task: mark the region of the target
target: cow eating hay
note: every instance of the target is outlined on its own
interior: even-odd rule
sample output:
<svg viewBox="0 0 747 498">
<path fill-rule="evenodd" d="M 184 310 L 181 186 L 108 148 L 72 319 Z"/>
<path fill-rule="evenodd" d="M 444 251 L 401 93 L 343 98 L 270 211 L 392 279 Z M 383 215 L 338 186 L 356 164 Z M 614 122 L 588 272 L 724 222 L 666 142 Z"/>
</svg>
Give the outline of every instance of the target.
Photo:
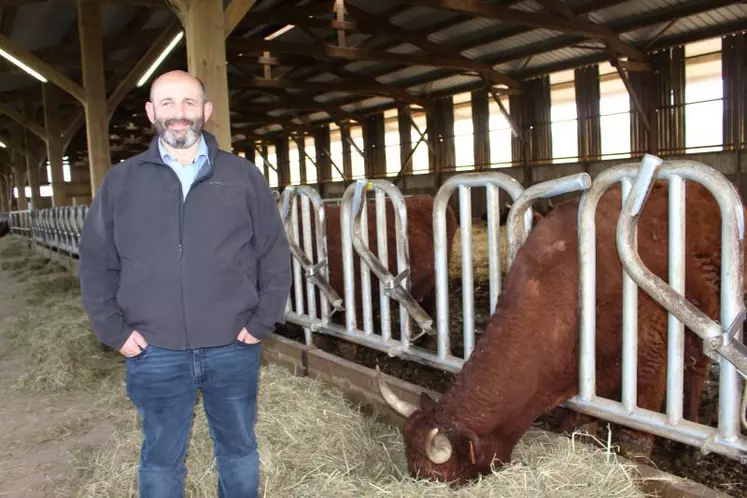
<svg viewBox="0 0 747 498">
<path fill-rule="evenodd" d="M 317 380 L 292 376 L 279 366 L 266 366 L 262 371 L 257 432 L 262 463 L 264 496 L 285 498 L 299 496 L 498 496 L 513 497 L 548 496 L 645 496 L 638 487 L 632 466 L 623 462 L 607 448 L 596 448 L 580 444 L 578 440 L 556 437 L 534 440 L 526 438 L 517 446 L 513 464 L 456 492 L 444 484 L 417 480 L 408 476 L 403 454 L 403 438 L 396 428 L 376 421 L 347 400 L 341 392 Z M 93 450 L 81 450 L 76 457 L 76 466 L 82 473 L 72 495 L 80 497 L 106 496 L 115 498 L 137 496 L 137 462 L 141 435 L 136 411 L 126 399 L 123 382 L 123 363 L 117 355 L 109 355 L 87 342 L 92 337 L 79 302 L 77 287 L 53 286 L 49 292 L 55 302 L 36 309 L 37 315 L 26 314 L 24 321 L 27 325 L 21 348 L 13 348 L 9 354 L 30 356 L 38 361 L 25 361 L 30 370 L 49 389 L 88 392 L 90 386 L 97 387 L 86 410 L 92 419 L 115 426 L 112 438 Z M 187 496 L 214 496 L 216 476 L 212 459 L 212 448 L 203 411 L 198 406 L 187 461 L 189 471 Z M 55 268 L 26 254 L 13 262 L 26 282 L 37 281 Z M 54 381 L 54 369 L 43 364 L 58 368 L 73 368 L 59 384 Z M 44 323 L 64 310 L 65 326 Z M 23 295 L 18 295 L 18 305 L 23 306 Z M 25 313 L 35 308 L 27 303 Z"/>
</svg>

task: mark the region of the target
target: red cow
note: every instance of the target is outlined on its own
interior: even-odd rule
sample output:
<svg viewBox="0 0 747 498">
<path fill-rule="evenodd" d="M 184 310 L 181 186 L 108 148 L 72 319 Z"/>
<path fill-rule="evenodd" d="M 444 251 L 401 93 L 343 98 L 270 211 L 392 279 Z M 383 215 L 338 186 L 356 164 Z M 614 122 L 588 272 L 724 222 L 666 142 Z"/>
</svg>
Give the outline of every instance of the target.
<svg viewBox="0 0 747 498">
<path fill-rule="evenodd" d="M 415 476 L 460 483 L 490 472 L 495 457 L 497 466 L 509 462 L 513 448 L 535 420 L 577 393 L 579 325 L 578 199 L 559 204 L 533 228 L 510 270 L 495 314 L 472 354 L 447 391 L 436 402 L 423 393 L 419 408 L 399 400 L 379 378 L 380 391 L 389 404 L 407 419 L 403 429 L 409 470 Z M 597 394 L 619 400 L 621 385 L 622 268 L 616 246 L 616 230 L 621 204 L 620 187 L 608 189 L 598 205 L 596 217 L 596 336 Z M 711 194 L 698 183 L 686 184 L 686 298 L 715 321 L 719 319 L 721 235 L 720 210 Z M 667 312 L 644 292 L 640 290 L 638 318 L 638 406 L 661 412 L 666 392 L 667 352 Z M 656 182 L 638 222 L 638 251 L 646 267 L 668 282 L 668 191 L 666 183 Z M 685 342 L 685 375 L 684 418 L 697 422 L 699 400 L 709 361 L 703 352 L 702 341 L 688 329 Z M 638 453 L 651 454 L 653 435 L 624 429 L 629 444 Z"/>
<path fill-rule="evenodd" d="M 409 246 L 410 264 L 410 291 L 413 297 L 430 316 L 435 318 L 435 286 L 433 217 L 434 197 L 426 195 L 417 195 L 405 198 L 407 213 L 407 241 Z M 326 205 L 325 207 L 330 284 L 341 298 L 345 300 L 340 215 L 340 205 Z M 386 219 L 388 262 L 389 271 L 392 275 L 397 276 L 397 234 L 392 201 L 387 197 L 386 206 Z M 363 328 L 363 312 L 361 294 L 360 258 L 353 247 L 356 319 L 359 329 Z M 378 255 L 376 212 L 374 201 L 367 204 L 368 228 L 368 245 L 373 255 Z M 448 206 L 446 212 L 447 238 L 445 245 L 449 250 L 458 226 L 458 220 L 452 207 Z M 379 308 L 379 281 L 376 275 L 371 271 L 371 302 L 374 315 Z M 345 326 L 345 312 L 341 311 L 332 315 L 331 320 L 340 325 Z M 303 240 L 303 222 L 300 213 L 300 199 L 299 201 L 299 235 Z M 315 224 L 312 222 L 312 243 L 316 255 Z M 316 289 L 316 308 L 318 314 L 320 309 L 320 290 Z M 416 335 L 420 329 L 413 319 L 411 329 Z M 398 309 L 398 302 L 391 300 L 391 309 Z M 397 330 L 393 327 L 392 334 L 395 339 L 399 337 Z M 290 294 L 292 301 L 295 305 L 295 289 Z M 325 339 L 320 334 L 318 345 Z M 304 283 L 304 303 L 307 300 Z M 308 305 L 304 306 L 308 313 Z"/>
</svg>

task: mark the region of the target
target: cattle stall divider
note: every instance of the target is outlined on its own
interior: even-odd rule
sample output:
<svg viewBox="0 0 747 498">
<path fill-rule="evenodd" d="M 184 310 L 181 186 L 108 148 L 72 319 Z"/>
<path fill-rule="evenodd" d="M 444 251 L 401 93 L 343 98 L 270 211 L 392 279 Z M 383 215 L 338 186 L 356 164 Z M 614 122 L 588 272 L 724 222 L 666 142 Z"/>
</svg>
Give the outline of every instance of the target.
<svg viewBox="0 0 747 498">
<path fill-rule="evenodd" d="M 286 320 L 304 328 L 306 345 L 311 346 L 312 333 L 321 333 L 445 371 L 458 372 L 471 353 L 475 338 L 471 226 L 471 188 L 487 188 L 489 287 L 491 314 L 499 301 L 501 284 L 500 214 L 499 189 L 505 190 L 513 201 L 506 224 L 509 266 L 532 227 L 531 205 L 534 201 L 576 191 L 581 193 L 578 226 L 579 248 L 580 342 L 578 394 L 562 404 L 566 408 L 743 461 L 747 452 L 747 439 L 740 433 L 739 374 L 746 375 L 747 352 L 742 341 L 742 326 L 745 316 L 743 296 L 743 252 L 745 223 L 742 205 L 734 186 L 719 172 L 703 164 L 690 161 L 663 162 L 649 155 L 640 163 L 633 162 L 607 168 L 592 180 L 585 172 L 537 184 L 525 189 L 512 176 L 499 172 L 469 172 L 450 177 L 437 191 L 432 215 L 434 248 L 437 353 L 419 346 L 409 330 L 411 317 L 425 333 L 432 324 L 409 292 L 410 255 L 407 244 L 407 214 L 402 193 L 388 180 L 359 180 L 348 186 L 340 203 L 341 240 L 343 252 L 344 295 L 339 297 L 330 284 L 325 208 L 337 205 L 323 200 L 311 186 L 287 186 L 277 203 L 291 248 L 295 286 L 286 306 Z M 623 269 L 623 373 L 621 402 L 600 397 L 595 394 L 595 213 L 600 197 L 615 183 L 622 183 L 622 211 L 618 222 L 616 244 Z M 684 286 L 685 181 L 701 183 L 717 199 L 722 215 L 721 319 L 725 326 L 711 321 L 679 295 Z M 638 286 L 668 311 L 668 357 L 666 414 L 637 407 L 637 296 Z M 685 324 L 704 340 L 704 352 L 720 364 L 718 427 L 683 420 L 683 337 Z M 79 239 L 88 206 L 68 206 L 9 212 L 11 234 L 26 237 L 53 255 L 77 257 Z M 661 281 L 642 265 L 636 249 L 636 220 L 643 208 L 654 177 L 669 181 L 669 282 Z M 464 358 L 452 355 L 449 340 L 448 269 L 446 239 L 446 211 L 451 195 L 459 189 Z M 378 334 L 374 331 L 369 281 L 372 270 L 379 279 L 380 310 L 388 317 L 389 298 L 399 302 L 401 339 L 391 339 L 391 323 L 384 317 Z M 397 270 L 387 268 L 386 209 L 387 196 L 393 207 L 397 234 Z M 378 255 L 369 252 L 367 196 L 372 191 L 375 195 Z M 359 255 L 362 286 L 363 327 L 358 327 L 354 290 L 353 254 Z M 345 327 L 331 322 L 332 311 L 345 312 Z M 321 310 L 315 305 L 318 291 Z M 308 308 L 304 308 L 304 289 Z"/>
<path fill-rule="evenodd" d="M 715 452 L 747 462 L 747 438 L 740 434 L 739 371 L 747 377 L 747 351 L 742 343 L 742 325 L 744 321 L 743 274 L 744 211 L 736 190 L 726 177 L 708 166 L 692 161 L 673 161 L 663 166 L 661 159 L 646 154 L 641 164 L 625 164 L 609 168 L 598 175 L 593 184 L 582 196 L 579 209 L 579 247 L 581 318 L 580 323 L 579 393 L 564 403 L 566 407 L 599 418 L 698 447 L 704 452 Z M 612 185 L 622 182 L 622 203 L 616 243 L 623 268 L 622 379 L 622 402 L 600 397 L 595 394 L 596 272 L 595 213 L 600 199 Z M 714 196 L 722 211 L 721 320 L 728 325 L 723 329 L 682 297 L 685 281 L 685 180 L 700 183 Z M 637 407 L 637 285 L 668 311 L 668 336 L 666 414 Z M 719 412 L 718 429 L 683 419 L 684 324 L 705 340 L 704 352 L 713 360 L 719 361 Z M 669 283 L 663 282 L 644 266 L 637 251 L 636 222 L 644 206 L 657 172 L 660 179 L 669 181 L 669 236 L 668 255 Z"/>
<path fill-rule="evenodd" d="M 292 301 L 295 297 L 295 305 L 299 315 L 303 315 L 312 322 L 303 327 L 307 346 L 312 343 L 312 331 L 316 331 L 318 324 L 324 324 L 328 322 L 330 314 L 329 305 L 336 311 L 344 310 L 343 301 L 329 283 L 327 256 L 327 241 L 325 205 L 317 191 L 308 186 L 290 186 L 282 192 L 281 216 L 292 256 L 294 295 L 289 295 L 285 313 L 291 312 L 293 308 Z M 317 257 L 317 263 L 314 263 L 310 213 L 310 202 L 314 207 L 314 227 Z M 303 225 L 303 249 L 299 246 L 298 201 L 300 196 Z M 308 298 L 308 314 L 304 313 L 303 300 L 302 269 L 306 278 L 306 290 Z M 321 317 L 318 316 L 316 306 L 316 286 L 320 290 Z"/>
</svg>

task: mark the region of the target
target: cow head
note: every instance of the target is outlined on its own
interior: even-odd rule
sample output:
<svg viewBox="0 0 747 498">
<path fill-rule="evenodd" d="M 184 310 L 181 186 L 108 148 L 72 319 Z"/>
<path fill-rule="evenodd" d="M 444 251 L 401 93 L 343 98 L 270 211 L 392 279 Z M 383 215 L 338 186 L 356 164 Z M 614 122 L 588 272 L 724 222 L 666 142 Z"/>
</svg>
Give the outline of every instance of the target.
<svg viewBox="0 0 747 498">
<path fill-rule="evenodd" d="M 381 395 L 392 409 L 407 419 L 403 428 L 403 434 L 408 470 L 413 477 L 447 482 L 453 485 L 461 485 L 481 474 L 490 473 L 494 456 L 504 456 L 497 452 L 492 438 L 481 437 L 459 423 L 455 417 L 449 416 L 441 405 L 425 393 L 421 393 L 419 408 L 401 399 L 385 384 L 377 364 L 377 379 Z"/>
</svg>

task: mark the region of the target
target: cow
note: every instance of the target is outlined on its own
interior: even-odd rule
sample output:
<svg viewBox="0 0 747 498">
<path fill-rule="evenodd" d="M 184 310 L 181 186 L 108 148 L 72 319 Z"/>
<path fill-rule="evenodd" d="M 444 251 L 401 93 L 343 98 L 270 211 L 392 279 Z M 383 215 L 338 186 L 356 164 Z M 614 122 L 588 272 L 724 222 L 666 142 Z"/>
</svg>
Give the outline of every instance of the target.
<svg viewBox="0 0 747 498">
<path fill-rule="evenodd" d="M 434 197 L 427 195 L 416 195 L 404 198 L 407 214 L 407 241 L 409 246 L 410 264 L 410 293 L 428 315 L 435 318 L 435 276 L 433 222 Z M 344 285 L 342 243 L 340 219 L 340 205 L 325 205 L 329 284 L 344 301 Z M 394 216 L 394 210 L 391 200 L 386 200 L 386 218 L 388 262 L 389 272 L 394 276 L 398 275 L 397 252 L 397 234 Z M 363 315 L 361 292 L 360 260 L 353 247 L 355 305 L 357 326 L 362 329 Z M 369 201 L 367 205 L 368 227 L 368 245 L 371 252 L 377 257 L 378 251 L 375 203 Z M 450 248 L 458 227 L 458 219 L 452 206 L 446 206 L 446 231 L 447 239 L 443 245 L 448 249 L 447 258 L 451 253 Z M 371 304 L 374 315 L 379 309 L 379 281 L 376 275 L 371 271 Z M 338 311 L 331 316 L 331 321 L 341 326 L 345 326 L 345 311 Z M 316 335 L 315 344 L 326 349 L 329 345 L 325 335 Z M 299 202 L 299 235 L 303 240 L 303 221 L 300 215 L 300 200 Z M 320 309 L 320 290 L 316 288 L 316 308 L 318 313 Z M 315 223 L 311 222 L 312 243 L 316 248 L 315 233 Z M 418 333 L 418 324 L 413 319 L 411 329 L 414 335 Z M 292 302 L 295 303 L 295 289 L 290 294 Z M 395 328 L 392 335 L 395 339 L 399 337 Z M 397 305 L 396 301 L 392 301 L 392 310 Z M 304 303 L 307 300 L 304 283 Z"/>
<path fill-rule="evenodd" d="M 553 201 L 548 198 L 546 207 L 544 207 L 540 204 L 535 204 L 532 208 L 533 225 L 537 223 L 540 219 L 548 214 L 554 207 Z M 504 207 L 500 210 L 499 219 L 499 225 L 503 226 L 506 224 L 510 210 L 512 206 L 512 203 L 506 203 Z M 488 222 L 488 211 L 485 211 L 481 217 L 481 221 Z"/>
<path fill-rule="evenodd" d="M 445 481 L 457 486 L 491 471 L 491 462 L 498 468 L 509 461 L 514 447 L 536 419 L 577 394 L 578 370 L 579 315 L 578 198 L 560 203 L 533 228 L 509 270 L 502 295 L 484 335 L 478 341 L 469 359 L 437 402 L 423 392 L 418 407 L 399 399 L 386 385 L 377 366 L 380 393 L 390 406 L 407 419 L 402 428 L 409 471 L 415 477 Z M 610 188 L 600 199 L 596 215 L 596 392 L 600 396 L 618 400 L 621 390 L 622 332 L 622 269 L 616 245 L 616 230 L 621 204 L 620 186 Z M 721 213 L 712 195 L 698 183 L 686 184 L 686 298 L 714 321 L 720 318 Z M 661 412 L 666 393 L 667 351 L 667 312 L 641 289 L 638 294 L 638 337 L 637 406 Z M 638 223 L 638 251 L 646 268 L 668 282 L 668 184 L 656 181 Z M 709 365 L 701 340 L 686 328 L 683 417 L 697 423 L 700 395 Z M 653 435 L 624 428 L 620 439 L 625 453 L 649 456 L 653 447 Z"/>
<path fill-rule="evenodd" d="M 9 233 L 10 233 L 10 226 L 8 220 L 4 220 L 0 221 L 0 237 L 3 237 Z"/>
</svg>

